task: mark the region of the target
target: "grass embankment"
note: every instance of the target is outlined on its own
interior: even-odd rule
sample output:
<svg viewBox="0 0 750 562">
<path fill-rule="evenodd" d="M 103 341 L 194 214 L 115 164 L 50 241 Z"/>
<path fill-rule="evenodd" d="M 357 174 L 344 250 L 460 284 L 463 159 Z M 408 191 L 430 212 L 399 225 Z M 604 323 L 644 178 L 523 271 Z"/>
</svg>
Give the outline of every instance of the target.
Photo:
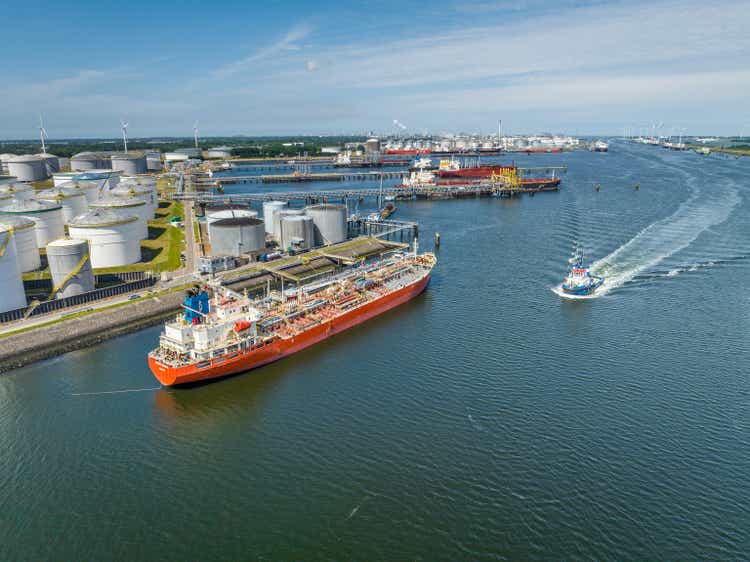
<svg viewBox="0 0 750 562">
<path fill-rule="evenodd" d="M 750 156 L 750 146 L 728 147 L 717 147 L 711 146 L 707 147 L 703 145 L 688 144 L 687 147 L 694 150 L 701 150 L 707 148 L 712 152 L 718 152 L 738 156 Z"/>
</svg>

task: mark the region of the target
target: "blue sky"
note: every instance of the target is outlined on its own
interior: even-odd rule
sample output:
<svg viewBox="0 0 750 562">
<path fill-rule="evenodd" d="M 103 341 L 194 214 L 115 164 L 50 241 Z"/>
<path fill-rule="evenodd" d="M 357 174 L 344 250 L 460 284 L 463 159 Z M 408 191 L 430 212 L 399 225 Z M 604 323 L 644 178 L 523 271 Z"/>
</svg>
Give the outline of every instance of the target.
<svg viewBox="0 0 750 562">
<path fill-rule="evenodd" d="M 317 2 L 288 1 L 238 2 L 17 2 L 3 6 L 0 99 L 0 139 L 35 137 L 39 112 L 51 137 L 117 136 L 121 117 L 129 120 L 131 136 L 190 135 L 197 119 L 201 135 L 326 134 L 391 131 L 396 118 L 412 131 L 449 132 L 495 131 L 500 118 L 506 131 L 619 134 L 625 126 L 649 128 L 651 123 L 664 122 L 663 132 L 685 128 L 688 134 L 750 134 L 750 2 L 743 0 L 659 1 L 532 0 Z"/>
</svg>

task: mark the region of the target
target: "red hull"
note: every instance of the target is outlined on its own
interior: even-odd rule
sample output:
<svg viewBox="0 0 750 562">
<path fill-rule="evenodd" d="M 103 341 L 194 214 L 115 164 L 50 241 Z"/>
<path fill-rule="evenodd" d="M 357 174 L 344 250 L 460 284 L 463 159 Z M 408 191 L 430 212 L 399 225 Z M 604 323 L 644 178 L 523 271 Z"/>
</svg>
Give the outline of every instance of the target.
<svg viewBox="0 0 750 562">
<path fill-rule="evenodd" d="M 462 168 L 457 170 L 440 170 L 439 173 L 440 178 L 489 178 L 494 173 L 498 174 L 514 170 L 514 166 L 481 166 L 477 167 Z"/>
<path fill-rule="evenodd" d="M 402 149 L 389 149 L 385 151 L 385 155 L 408 155 L 427 154 L 431 153 L 431 149 L 412 149 L 408 150 Z"/>
<path fill-rule="evenodd" d="M 526 178 L 521 180 L 521 185 L 523 188 L 534 189 L 544 189 L 557 188 L 561 182 L 560 178 Z M 438 181 L 438 185 L 457 185 L 478 184 L 480 179 L 481 178 L 473 178 L 469 179 L 465 178 L 440 178 Z"/>
<path fill-rule="evenodd" d="M 346 330 L 408 301 L 422 293 L 429 282 L 431 276 L 427 275 L 419 281 L 343 314 L 311 328 L 291 338 L 285 339 L 278 338 L 263 346 L 252 350 L 215 358 L 210 361 L 178 367 L 163 364 L 149 356 L 149 367 L 160 383 L 166 386 L 172 386 L 198 382 L 227 376 L 250 370 L 284 358 Z"/>
</svg>

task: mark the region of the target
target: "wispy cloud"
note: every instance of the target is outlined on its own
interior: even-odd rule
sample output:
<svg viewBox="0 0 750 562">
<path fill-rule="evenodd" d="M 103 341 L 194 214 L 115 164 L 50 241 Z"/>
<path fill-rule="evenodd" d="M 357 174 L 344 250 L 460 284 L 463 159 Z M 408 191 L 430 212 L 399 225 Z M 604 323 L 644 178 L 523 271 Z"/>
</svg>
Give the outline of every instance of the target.
<svg viewBox="0 0 750 562">
<path fill-rule="evenodd" d="M 306 38 L 312 31 L 312 27 L 307 24 L 298 24 L 288 30 L 286 34 L 280 39 L 268 45 L 261 48 L 254 53 L 244 58 L 224 65 L 213 71 L 213 76 L 223 78 L 230 77 L 250 67 L 255 63 L 266 60 L 283 53 L 300 49 L 298 42 Z"/>
</svg>

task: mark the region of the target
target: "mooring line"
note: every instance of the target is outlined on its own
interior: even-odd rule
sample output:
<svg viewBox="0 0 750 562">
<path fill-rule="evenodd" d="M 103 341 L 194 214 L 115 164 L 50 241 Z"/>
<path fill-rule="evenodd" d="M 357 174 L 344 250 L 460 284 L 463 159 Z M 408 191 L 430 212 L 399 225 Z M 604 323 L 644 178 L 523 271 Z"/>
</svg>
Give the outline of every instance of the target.
<svg viewBox="0 0 750 562">
<path fill-rule="evenodd" d="M 72 393 L 71 396 L 101 395 L 106 394 L 112 394 L 134 392 L 149 391 L 158 390 L 163 387 L 149 387 L 151 388 L 131 389 L 118 390 L 110 391 L 92 392 L 76 393 Z"/>
</svg>

